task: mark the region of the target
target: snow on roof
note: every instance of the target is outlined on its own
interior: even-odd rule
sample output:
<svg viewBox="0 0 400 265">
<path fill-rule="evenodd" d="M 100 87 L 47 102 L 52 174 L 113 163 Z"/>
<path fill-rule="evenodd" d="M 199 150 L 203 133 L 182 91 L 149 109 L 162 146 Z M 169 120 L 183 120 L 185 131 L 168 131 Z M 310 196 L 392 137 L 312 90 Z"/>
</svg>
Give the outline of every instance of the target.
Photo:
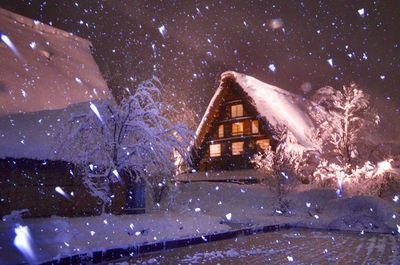
<svg viewBox="0 0 400 265">
<path fill-rule="evenodd" d="M 312 121 L 306 112 L 306 106 L 307 102 L 301 97 L 277 87 L 263 82 L 253 77 L 232 71 L 226 71 L 221 76 L 221 82 L 212 99 L 204 115 L 196 132 L 196 139 L 195 144 L 199 147 L 203 141 L 208 130 L 216 116 L 215 112 L 222 101 L 224 92 L 229 87 L 226 85 L 229 80 L 236 82 L 243 91 L 249 97 L 251 102 L 259 113 L 260 115 L 264 117 L 274 126 L 278 124 L 286 124 L 289 130 L 296 138 L 301 145 L 307 148 L 313 148 L 315 147 L 311 140 L 310 140 L 314 126 Z"/>
<path fill-rule="evenodd" d="M 106 83 L 102 77 L 98 67 L 91 54 L 91 45 L 89 41 L 66 32 L 0 8 L 0 20 L 2 40 L 0 40 L 0 57 L 2 61 L 0 65 L 0 115 L 59 109 L 64 108 L 71 104 L 101 99 L 110 99 L 111 95 Z"/>
<path fill-rule="evenodd" d="M 66 123 L 69 121 L 72 115 L 76 116 L 91 112 L 89 102 L 84 102 L 71 105 L 64 109 L 37 111 L 39 112 L 31 112 L 0 116 L 0 159 L 9 158 L 17 159 L 22 158 L 41 160 L 61 160 L 74 162 L 75 154 L 59 154 L 62 145 L 66 141 L 60 138 L 67 136 L 61 133 L 65 128 Z M 96 101 L 94 104 L 98 104 Z"/>
</svg>

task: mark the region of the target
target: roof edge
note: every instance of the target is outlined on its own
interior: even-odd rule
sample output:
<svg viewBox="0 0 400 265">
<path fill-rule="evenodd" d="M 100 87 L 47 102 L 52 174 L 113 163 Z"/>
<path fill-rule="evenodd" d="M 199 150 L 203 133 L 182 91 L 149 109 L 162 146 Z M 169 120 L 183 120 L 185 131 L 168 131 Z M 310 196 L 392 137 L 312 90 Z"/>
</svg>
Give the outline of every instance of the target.
<svg viewBox="0 0 400 265">
<path fill-rule="evenodd" d="M 73 38 L 74 40 L 86 43 L 89 47 L 93 46 L 91 42 L 88 40 L 84 38 L 78 36 L 71 33 L 55 27 L 46 24 L 37 20 L 35 20 L 13 12 L 3 8 L 0 8 L 0 15 L 2 15 L 12 20 L 29 27 L 45 33 L 54 34 L 60 35 L 67 38 Z"/>
</svg>

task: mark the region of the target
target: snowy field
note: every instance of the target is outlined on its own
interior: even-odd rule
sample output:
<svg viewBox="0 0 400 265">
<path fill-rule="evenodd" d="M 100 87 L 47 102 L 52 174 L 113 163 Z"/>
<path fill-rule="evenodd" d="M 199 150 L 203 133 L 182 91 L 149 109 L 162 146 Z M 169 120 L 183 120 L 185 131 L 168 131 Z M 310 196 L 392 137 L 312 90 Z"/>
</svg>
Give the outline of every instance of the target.
<svg viewBox="0 0 400 265">
<path fill-rule="evenodd" d="M 362 235 L 354 233 L 304 230 L 285 230 L 243 237 L 187 247 L 144 256 L 126 261 L 119 261 L 111 264 L 117 265 L 140 264 L 259 264 L 381 264 L 398 264 L 400 260 L 400 238 L 391 235 L 375 234 L 366 234 Z"/>
<path fill-rule="evenodd" d="M 193 183 L 189 184 L 180 184 L 172 207 L 165 211 L 167 200 L 163 201 L 160 209 L 143 215 L 125 215 L 121 216 L 105 215 L 95 217 L 69 218 L 58 217 L 29 219 L 22 220 L 11 216 L 3 217 L 0 227 L 0 264 L 11 264 L 20 263 L 25 260 L 22 254 L 14 247 L 15 229 L 18 224 L 28 227 L 32 239 L 33 261 L 42 262 L 79 253 L 91 253 L 95 251 L 113 248 L 140 245 L 149 242 L 156 242 L 229 231 L 241 227 L 255 227 L 279 224 L 289 224 L 295 227 L 303 227 L 327 229 L 354 230 L 361 235 L 369 232 L 395 233 L 400 229 L 399 208 L 398 202 L 366 197 L 338 198 L 334 190 L 324 190 L 294 191 L 287 196 L 288 208 L 287 213 L 281 213 L 276 207 L 276 199 L 273 193 L 262 185 L 245 185 L 225 183 Z M 391 243 L 391 239 L 383 241 L 383 245 Z M 246 254 L 236 250 L 239 256 Z"/>
</svg>

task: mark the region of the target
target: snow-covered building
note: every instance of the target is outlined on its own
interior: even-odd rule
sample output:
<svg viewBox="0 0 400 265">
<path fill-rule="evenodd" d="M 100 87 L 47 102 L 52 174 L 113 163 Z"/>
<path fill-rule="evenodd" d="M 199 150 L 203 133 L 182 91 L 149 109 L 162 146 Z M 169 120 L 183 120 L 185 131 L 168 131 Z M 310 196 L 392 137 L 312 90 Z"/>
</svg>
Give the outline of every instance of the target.
<svg viewBox="0 0 400 265">
<path fill-rule="evenodd" d="M 59 214 L 64 215 L 89 214 L 98 202 L 87 193 L 82 185 L 77 183 L 72 173 L 74 154 L 59 154 L 58 147 L 64 143 L 59 137 L 63 122 L 71 116 L 86 111 L 90 111 L 89 102 L 114 100 L 91 53 L 91 43 L 87 40 L 55 28 L 0 8 L 0 23 L 1 27 L 0 56 L 2 60 L 0 67 L 0 188 L 1 192 L 0 205 L 0 216 L 14 210 L 28 208 L 32 216 Z M 60 194 L 60 190 L 64 191 L 72 200 L 67 200 Z"/>
<path fill-rule="evenodd" d="M 188 174 L 180 176 L 181 180 L 189 180 L 193 177 L 201 179 L 198 175 L 208 176 L 204 179 L 213 180 L 221 179 L 221 174 L 215 174 L 211 177 L 212 172 L 216 172 L 243 169 L 252 169 L 253 165 L 249 162 L 253 155 L 271 146 L 274 151 L 276 143 L 273 137 L 273 127 L 279 124 L 285 125 L 294 137 L 297 145 L 303 148 L 314 148 L 311 136 L 314 125 L 307 113 L 307 100 L 302 97 L 272 85 L 260 81 L 253 77 L 231 71 L 222 74 L 220 84 L 209 104 L 196 132 L 194 144 L 192 148 L 193 168 L 200 173 L 194 174 Z M 235 172 L 235 177 L 240 178 L 248 176 L 249 172 L 242 174 Z M 225 178 L 229 178 L 229 174 L 224 174 Z M 211 174 L 204 174 L 200 172 L 208 172 Z"/>
</svg>

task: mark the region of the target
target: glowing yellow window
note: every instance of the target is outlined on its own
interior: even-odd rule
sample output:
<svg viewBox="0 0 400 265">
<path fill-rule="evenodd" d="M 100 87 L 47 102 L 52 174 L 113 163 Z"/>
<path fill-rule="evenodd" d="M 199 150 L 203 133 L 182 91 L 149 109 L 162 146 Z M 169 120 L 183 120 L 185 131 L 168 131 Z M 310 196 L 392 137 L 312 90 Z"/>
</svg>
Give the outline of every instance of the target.
<svg viewBox="0 0 400 265">
<path fill-rule="evenodd" d="M 231 108 L 231 116 L 232 118 L 236 117 L 240 117 L 243 116 L 243 105 L 241 104 L 237 104 L 239 105 L 232 105 Z"/>
<path fill-rule="evenodd" d="M 262 150 L 266 150 L 270 145 L 270 140 L 268 139 L 260 139 L 262 140 L 257 140 L 256 143 L 258 147 Z"/>
<path fill-rule="evenodd" d="M 210 144 L 210 157 L 217 157 L 221 156 L 221 144 Z"/>
<path fill-rule="evenodd" d="M 234 136 L 243 135 L 243 122 L 237 122 L 232 124 L 232 136 Z"/>
<path fill-rule="evenodd" d="M 218 136 L 219 138 L 223 138 L 224 136 L 224 125 L 219 125 L 218 132 Z"/>
<path fill-rule="evenodd" d="M 259 124 L 258 120 L 253 120 L 252 123 L 252 133 L 254 134 L 258 134 L 259 132 Z"/>
<path fill-rule="evenodd" d="M 232 144 L 232 155 L 241 155 L 243 153 L 244 149 L 243 150 L 244 144 L 244 142 L 235 142 L 233 143 Z"/>
</svg>

